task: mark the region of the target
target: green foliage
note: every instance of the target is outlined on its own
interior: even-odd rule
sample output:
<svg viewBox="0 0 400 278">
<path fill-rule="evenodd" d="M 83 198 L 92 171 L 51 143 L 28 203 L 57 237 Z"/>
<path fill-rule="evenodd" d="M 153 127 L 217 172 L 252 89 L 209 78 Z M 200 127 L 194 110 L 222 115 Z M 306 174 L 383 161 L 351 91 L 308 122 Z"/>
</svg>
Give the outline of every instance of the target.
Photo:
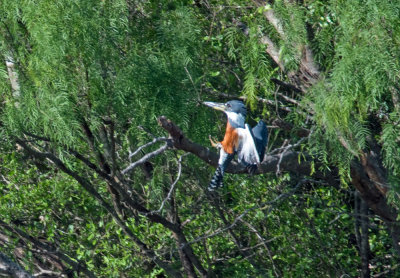
<svg viewBox="0 0 400 278">
<path fill-rule="evenodd" d="M 220 93 L 246 97 L 250 108 L 249 119 L 264 119 L 271 125 L 268 152 L 280 148 L 284 142 L 295 143 L 299 138 L 298 131 L 304 129 L 310 132 L 309 138 L 300 145 L 299 162 L 304 161 L 306 154 L 313 158 L 311 176 L 337 169 L 341 183 L 339 187 L 272 170 L 267 174 L 255 176 L 226 175 L 220 201 L 224 222 L 213 202 L 207 198 L 204 191 L 214 170 L 192 155 L 181 157 L 184 152 L 171 149 L 123 177 L 135 201 L 150 211 L 158 210 L 181 170 L 181 176 L 170 199 L 166 201 L 160 216 L 179 224 L 201 264 L 217 277 L 296 277 L 359 276 L 360 260 L 354 239 L 354 196 L 350 182 L 350 163 L 357 160 L 361 151 L 368 151 L 372 139 L 379 143 L 391 186 L 387 196 L 389 205 L 399 209 L 398 190 L 400 165 L 398 96 L 400 40 L 399 19 L 400 3 L 356 0 L 340 1 L 276 1 L 269 5 L 257 7 L 247 1 L 93 1 L 51 1 L 3 0 L 0 4 L 0 60 L 10 59 L 14 62 L 21 90 L 19 97 L 11 89 L 7 65 L 0 64 L 0 210 L 4 221 L 57 246 L 72 258 L 83 262 L 99 277 L 160 277 L 167 272 L 153 262 L 84 188 L 54 164 L 21 151 L 15 139 L 25 140 L 33 148 L 59 157 L 67 168 L 90 182 L 110 206 L 114 200 L 103 177 L 74 156 L 72 151 L 78 152 L 98 167 L 105 166 L 100 155 L 117 172 L 164 143 L 158 143 L 129 158 L 129 153 L 158 136 L 166 136 L 157 124 L 157 117 L 165 115 L 181 128 L 189 139 L 204 145 L 208 144 L 208 133 L 222 137 L 226 117 L 199 105 L 200 101 L 220 99 Z M 134 236 L 174 269 L 183 273 L 179 246 L 170 230 L 141 214 L 127 210 L 120 215 Z M 391 255 L 390 238 L 381 220 L 372 217 L 369 238 L 375 275 L 398 262 Z M 299 72 L 306 47 L 310 47 L 321 71 L 321 78 L 303 94 L 277 85 L 271 80 L 275 78 L 288 83 Z M 277 47 L 285 72 L 269 57 L 261 38 L 267 34 Z M 281 34 L 266 19 L 264 13 L 273 8 L 285 31 Z M 0 228 L 13 241 L 0 247 L 8 255 L 19 243 L 15 235 Z M 31 245 L 24 254 L 25 265 L 33 272 L 35 257 Z M 276 128 L 275 120 L 283 120 L 293 127 L 290 131 Z M 261 104 L 258 98 L 263 98 L 274 105 Z M 113 155 L 109 153 L 109 145 L 116 145 Z M 282 91 L 290 100 L 279 97 Z M 243 250 L 251 252 L 247 258 Z"/>
</svg>

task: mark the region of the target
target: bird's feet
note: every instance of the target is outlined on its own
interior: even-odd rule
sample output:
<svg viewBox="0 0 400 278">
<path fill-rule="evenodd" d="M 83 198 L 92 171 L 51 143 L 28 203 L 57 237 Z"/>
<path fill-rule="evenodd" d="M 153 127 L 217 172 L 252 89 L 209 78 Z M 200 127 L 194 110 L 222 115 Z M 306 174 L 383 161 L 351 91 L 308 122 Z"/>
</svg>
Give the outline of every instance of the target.
<svg viewBox="0 0 400 278">
<path fill-rule="evenodd" d="M 247 173 L 248 172 L 250 175 L 254 175 L 257 170 L 257 168 L 258 168 L 256 164 L 250 164 L 246 166 Z"/>
<path fill-rule="evenodd" d="M 220 142 L 219 142 L 214 139 L 213 139 L 211 135 L 209 135 L 209 139 L 211 143 L 212 147 L 213 147 L 218 149 L 222 147 Z"/>
</svg>

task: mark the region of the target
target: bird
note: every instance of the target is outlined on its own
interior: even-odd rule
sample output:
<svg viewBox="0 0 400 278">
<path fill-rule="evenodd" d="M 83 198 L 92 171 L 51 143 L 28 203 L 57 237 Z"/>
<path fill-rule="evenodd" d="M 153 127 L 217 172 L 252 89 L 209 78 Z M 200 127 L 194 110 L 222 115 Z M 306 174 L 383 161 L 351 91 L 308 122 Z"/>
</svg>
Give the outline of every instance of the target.
<svg viewBox="0 0 400 278">
<path fill-rule="evenodd" d="M 264 158 L 265 150 L 268 140 L 268 132 L 267 127 L 263 120 L 260 120 L 256 126 L 251 129 L 249 124 L 245 123 L 247 111 L 245 104 L 241 101 L 237 100 L 230 100 L 229 102 L 223 103 L 204 101 L 203 104 L 216 110 L 223 111 L 227 117 L 227 121 L 225 133 L 223 141 L 216 142 L 209 136 L 210 141 L 212 146 L 218 148 L 220 152 L 219 157 L 218 165 L 208 187 L 208 191 L 212 192 L 223 186 L 223 177 L 226 169 L 237 153 L 238 161 L 239 163 L 246 167 L 250 174 L 254 174 L 257 168 Z"/>
</svg>

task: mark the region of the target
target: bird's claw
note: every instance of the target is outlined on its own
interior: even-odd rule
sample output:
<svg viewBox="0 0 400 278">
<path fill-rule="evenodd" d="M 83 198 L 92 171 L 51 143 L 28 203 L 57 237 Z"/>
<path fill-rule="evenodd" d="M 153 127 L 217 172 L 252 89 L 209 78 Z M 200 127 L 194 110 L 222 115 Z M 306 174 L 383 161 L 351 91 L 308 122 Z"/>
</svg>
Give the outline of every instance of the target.
<svg viewBox="0 0 400 278">
<path fill-rule="evenodd" d="M 221 148 L 221 143 L 212 138 L 211 134 L 210 136 L 209 134 L 209 139 L 211 143 L 212 147 L 216 148 L 218 148 L 216 149 Z"/>
<path fill-rule="evenodd" d="M 246 169 L 248 173 L 252 176 L 255 174 L 258 168 L 259 167 L 255 164 L 250 164 L 246 166 Z"/>
</svg>

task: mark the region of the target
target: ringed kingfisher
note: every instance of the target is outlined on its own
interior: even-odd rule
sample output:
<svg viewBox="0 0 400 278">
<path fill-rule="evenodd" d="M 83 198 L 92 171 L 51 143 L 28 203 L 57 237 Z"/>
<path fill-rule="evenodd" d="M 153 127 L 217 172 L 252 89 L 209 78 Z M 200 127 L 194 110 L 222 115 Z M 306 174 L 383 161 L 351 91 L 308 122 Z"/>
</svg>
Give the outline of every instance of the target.
<svg viewBox="0 0 400 278">
<path fill-rule="evenodd" d="M 238 155 L 238 162 L 247 168 L 250 174 L 254 174 L 258 164 L 262 162 L 265 152 L 265 148 L 267 144 L 268 134 L 267 128 L 264 122 L 261 119 L 256 126 L 251 129 L 249 125 L 244 123 L 247 112 L 246 108 L 243 102 L 238 100 L 232 100 L 225 103 L 205 102 L 202 103 L 217 110 L 222 111 L 226 114 L 228 118 L 224 138 L 222 142 L 215 142 L 210 136 L 209 138 L 212 146 L 220 149 L 220 155 L 217 168 L 212 178 L 208 188 L 209 191 L 213 191 L 223 186 L 223 178 L 224 172 L 227 167 L 236 154 Z"/>
</svg>

